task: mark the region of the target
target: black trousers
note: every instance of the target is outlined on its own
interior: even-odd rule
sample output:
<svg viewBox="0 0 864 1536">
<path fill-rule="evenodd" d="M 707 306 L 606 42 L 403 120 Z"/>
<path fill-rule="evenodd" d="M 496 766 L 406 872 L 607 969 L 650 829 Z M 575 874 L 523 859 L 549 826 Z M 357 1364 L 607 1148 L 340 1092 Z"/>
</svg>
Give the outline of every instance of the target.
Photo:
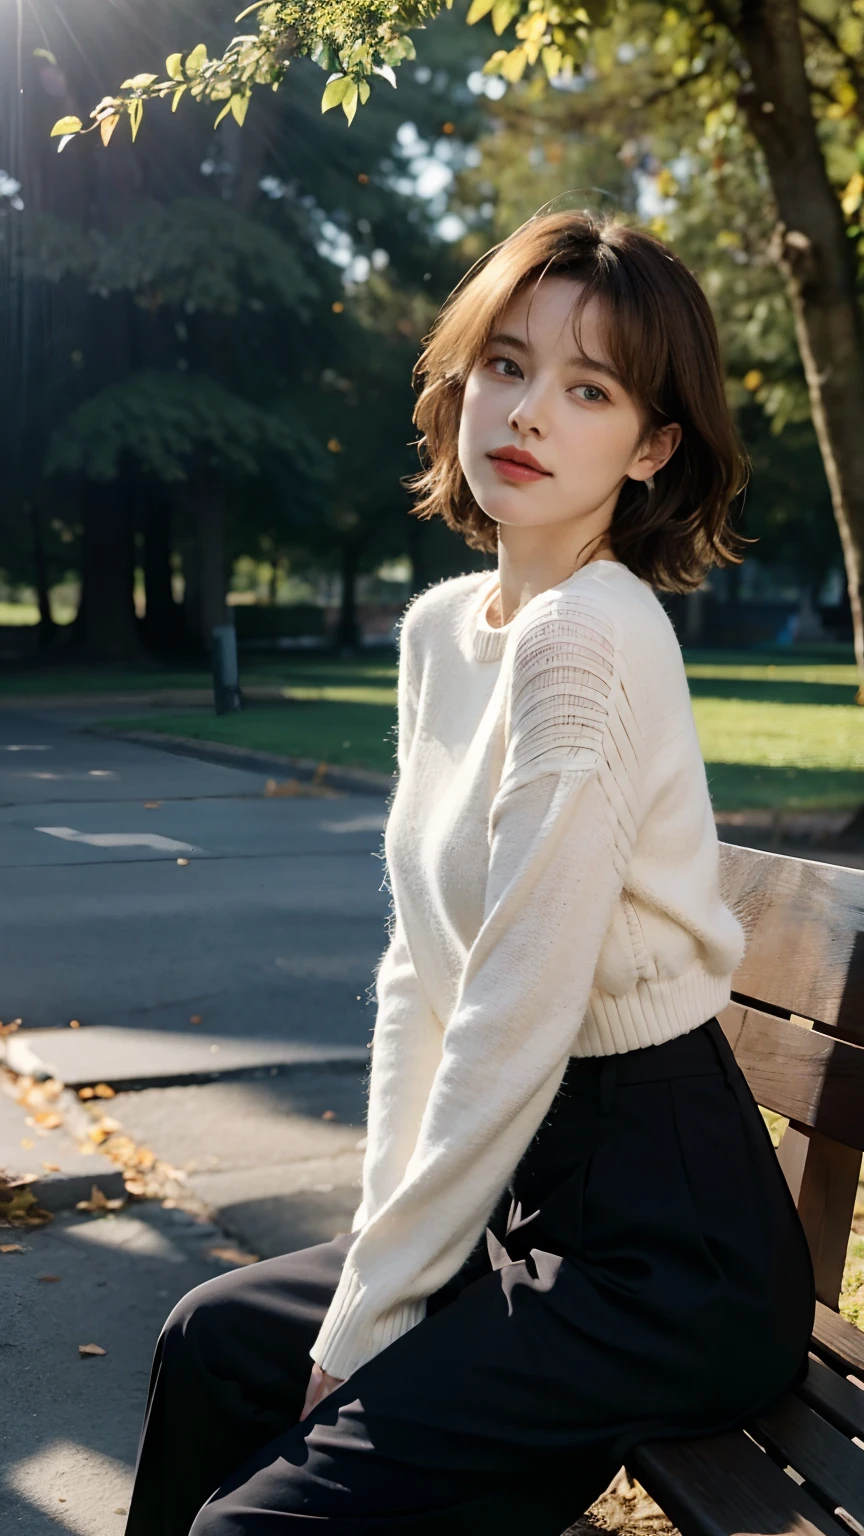
<svg viewBox="0 0 864 1536">
<path fill-rule="evenodd" d="M 193 1290 L 173 1309 L 157 1345 L 126 1536 L 282 1536 L 315 1520 L 334 1536 L 485 1536 L 558 1536 L 591 1505 L 640 1441 L 730 1429 L 803 1376 L 815 1307 L 814 1278 L 806 1240 L 766 1127 L 716 1018 L 665 1044 L 608 1058 L 571 1059 L 562 1087 L 480 1241 L 455 1278 L 428 1300 L 426 1318 L 350 1377 L 299 1424 L 311 1366 L 309 1352 L 336 1285 L 352 1235 L 216 1277 Z"/>
</svg>

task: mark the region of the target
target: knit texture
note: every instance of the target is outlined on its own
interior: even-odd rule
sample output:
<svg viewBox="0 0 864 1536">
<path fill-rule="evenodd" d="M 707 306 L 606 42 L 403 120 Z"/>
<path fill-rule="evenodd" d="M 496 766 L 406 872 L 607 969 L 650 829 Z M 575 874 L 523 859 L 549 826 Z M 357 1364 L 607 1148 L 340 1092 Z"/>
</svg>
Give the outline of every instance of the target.
<svg viewBox="0 0 864 1536">
<path fill-rule="evenodd" d="M 388 946 L 379 964 L 362 1195 L 341 1280 L 310 1354 L 328 1373 L 345 1378 L 425 1317 L 425 1299 L 448 1281 L 466 1260 L 556 1095 L 570 1056 L 610 1055 L 659 1043 L 696 1027 L 726 1005 L 746 946 L 744 927 L 720 895 L 718 839 L 680 649 L 668 616 L 651 587 L 619 562 L 597 560 L 531 600 L 502 628 L 491 627 L 485 614 L 497 588 L 497 573 L 474 573 L 439 582 L 416 597 L 403 614 L 399 634 L 397 781 L 383 840 L 392 904 Z"/>
</svg>

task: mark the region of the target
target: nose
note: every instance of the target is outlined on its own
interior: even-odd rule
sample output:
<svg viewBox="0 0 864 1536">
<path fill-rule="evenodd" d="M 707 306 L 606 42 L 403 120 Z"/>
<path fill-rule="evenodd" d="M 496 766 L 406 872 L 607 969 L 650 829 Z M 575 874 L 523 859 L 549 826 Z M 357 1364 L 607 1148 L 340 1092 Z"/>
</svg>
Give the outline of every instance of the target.
<svg viewBox="0 0 864 1536">
<path fill-rule="evenodd" d="M 548 393 L 541 381 L 536 379 L 532 381 L 525 381 L 525 389 L 508 416 L 508 426 L 515 432 L 527 437 L 542 439 L 549 433 L 549 412 Z"/>
</svg>

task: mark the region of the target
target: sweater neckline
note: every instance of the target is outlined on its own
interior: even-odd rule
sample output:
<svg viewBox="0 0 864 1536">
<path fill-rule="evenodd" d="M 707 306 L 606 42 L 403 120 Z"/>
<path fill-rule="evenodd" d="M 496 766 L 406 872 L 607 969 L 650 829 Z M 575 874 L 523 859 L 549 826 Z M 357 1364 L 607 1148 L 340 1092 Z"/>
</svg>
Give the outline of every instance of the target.
<svg viewBox="0 0 864 1536">
<path fill-rule="evenodd" d="M 469 631 L 475 658 L 481 661 L 499 660 L 503 656 L 509 636 L 524 609 L 519 609 L 504 626 L 492 626 L 487 619 L 487 611 L 498 591 L 498 571 L 484 573 L 469 616 Z M 565 590 L 588 573 L 593 573 L 600 567 L 626 571 L 629 576 L 633 574 L 622 561 L 603 559 L 589 562 L 563 581 L 546 590 Z"/>
</svg>

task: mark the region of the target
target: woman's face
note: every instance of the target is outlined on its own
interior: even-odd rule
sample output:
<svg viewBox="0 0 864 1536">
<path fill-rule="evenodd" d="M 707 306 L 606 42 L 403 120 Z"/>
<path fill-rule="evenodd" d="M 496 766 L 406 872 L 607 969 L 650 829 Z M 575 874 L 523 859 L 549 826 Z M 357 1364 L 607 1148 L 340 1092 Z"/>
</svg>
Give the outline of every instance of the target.
<svg viewBox="0 0 864 1536">
<path fill-rule="evenodd" d="M 503 313 L 488 344 L 466 381 L 459 431 L 459 460 L 472 494 L 484 512 L 501 524 L 526 525 L 562 524 L 607 513 L 609 522 L 625 477 L 645 481 L 669 458 L 681 437 L 678 425 L 663 427 L 649 443 L 642 443 L 643 421 L 638 405 L 617 377 L 603 342 L 598 301 L 592 298 L 584 308 L 581 324 L 582 356 L 573 335 L 572 306 L 581 284 L 564 277 L 548 276 L 518 295 Z M 536 467 L 501 456 L 514 450 L 531 456 Z"/>
</svg>

